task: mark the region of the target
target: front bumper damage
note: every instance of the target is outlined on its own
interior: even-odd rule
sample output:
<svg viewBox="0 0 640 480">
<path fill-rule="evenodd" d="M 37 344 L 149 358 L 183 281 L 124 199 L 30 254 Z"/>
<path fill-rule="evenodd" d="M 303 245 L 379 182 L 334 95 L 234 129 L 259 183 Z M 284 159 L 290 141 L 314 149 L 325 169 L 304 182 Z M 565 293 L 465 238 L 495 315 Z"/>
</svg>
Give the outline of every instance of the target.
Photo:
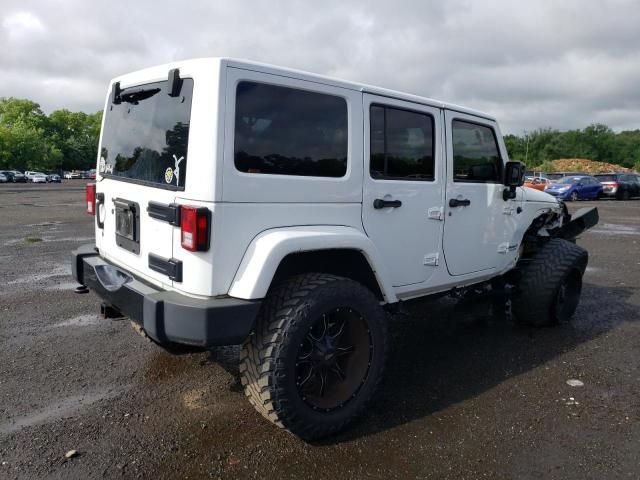
<svg viewBox="0 0 640 480">
<path fill-rule="evenodd" d="M 569 216 L 569 222 L 565 221 L 561 227 L 555 232 L 555 236 L 561 238 L 568 240 L 573 240 L 583 232 L 597 224 L 599 220 L 599 215 L 596 207 L 586 207 L 580 209 L 573 214 Z"/>
</svg>

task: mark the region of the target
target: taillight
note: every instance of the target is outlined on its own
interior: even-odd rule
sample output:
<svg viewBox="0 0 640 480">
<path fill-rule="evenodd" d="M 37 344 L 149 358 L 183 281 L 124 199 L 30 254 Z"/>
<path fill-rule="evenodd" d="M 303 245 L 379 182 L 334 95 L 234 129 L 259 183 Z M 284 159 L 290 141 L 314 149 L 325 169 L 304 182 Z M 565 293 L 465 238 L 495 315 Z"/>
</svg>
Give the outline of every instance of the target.
<svg viewBox="0 0 640 480">
<path fill-rule="evenodd" d="M 197 251 L 205 251 L 209 249 L 209 244 L 210 230 L 209 226 L 210 220 L 210 211 L 204 207 L 199 207 L 182 205 L 180 209 L 181 244 L 182 248 L 192 252 Z"/>
<path fill-rule="evenodd" d="M 92 215 L 96 214 L 96 183 L 90 183 L 86 185 L 86 209 L 88 214 Z"/>
</svg>

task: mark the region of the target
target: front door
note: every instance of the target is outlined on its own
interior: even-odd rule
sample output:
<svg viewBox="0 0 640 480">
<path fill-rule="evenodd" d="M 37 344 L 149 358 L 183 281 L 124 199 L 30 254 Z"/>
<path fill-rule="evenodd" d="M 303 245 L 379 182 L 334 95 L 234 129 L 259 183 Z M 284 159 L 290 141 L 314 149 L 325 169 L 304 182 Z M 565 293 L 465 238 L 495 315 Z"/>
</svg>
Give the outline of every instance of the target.
<svg viewBox="0 0 640 480">
<path fill-rule="evenodd" d="M 417 284 L 427 281 L 441 261 L 440 254 L 442 229 L 444 173 L 441 140 L 441 113 L 440 109 L 374 95 L 364 94 L 365 145 L 365 158 L 363 204 L 362 217 L 365 230 L 385 260 L 394 286 Z"/>
<path fill-rule="evenodd" d="M 447 182 L 446 209 L 444 232 L 444 253 L 448 270 L 451 275 L 461 275 L 490 270 L 499 267 L 507 250 L 514 247 L 504 243 L 511 239 L 511 232 L 515 227 L 515 206 L 511 200 L 507 201 L 503 200 L 503 160 L 506 156 L 498 141 L 501 136 L 496 123 L 481 118 L 447 110 L 445 116 L 447 155 Z"/>
</svg>

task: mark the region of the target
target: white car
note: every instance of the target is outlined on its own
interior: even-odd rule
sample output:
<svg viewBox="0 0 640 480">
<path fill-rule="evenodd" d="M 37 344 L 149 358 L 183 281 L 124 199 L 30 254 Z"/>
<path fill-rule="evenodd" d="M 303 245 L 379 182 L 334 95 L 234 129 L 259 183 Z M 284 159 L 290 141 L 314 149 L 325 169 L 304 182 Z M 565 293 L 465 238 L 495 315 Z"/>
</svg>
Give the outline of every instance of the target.
<svg viewBox="0 0 640 480">
<path fill-rule="evenodd" d="M 159 345 L 185 344 L 202 347 L 243 343 L 240 370 L 248 400 L 271 422 L 309 440 L 330 435 L 345 427 L 365 407 L 381 378 L 388 337 L 385 310 L 397 307 L 401 301 L 447 292 L 463 295 L 484 292 L 512 307 L 516 320 L 533 325 L 549 325 L 572 317 L 578 303 L 588 254 L 572 240 L 598 221 L 597 209 L 586 209 L 571 218 L 563 204 L 548 194 L 523 187 L 524 165 L 509 160 L 497 121 L 490 115 L 436 100 L 287 69 L 231 59 L 201 59 L 150 68 L 113 79 L 106 98 L 96 183 L 86 186 L 87 212 L 95 216 L 95 242 L 74 251 L 72 266 L 76 280 L 105 298 L 105 316 L 127 315 Z"/>
<path fill-rule="evenodd" d="M 6 175 L 0 173 L 0 183 L 7 183 L 8 181 L 8 179 Z"/>
<path fill-rule="evenodd" d="M 34 171 L 25 171 L 25 175 L 27 179 L 28 182 L 39 183 L 46 183 L 47 176 L 43 173 Z"/>
</svg>

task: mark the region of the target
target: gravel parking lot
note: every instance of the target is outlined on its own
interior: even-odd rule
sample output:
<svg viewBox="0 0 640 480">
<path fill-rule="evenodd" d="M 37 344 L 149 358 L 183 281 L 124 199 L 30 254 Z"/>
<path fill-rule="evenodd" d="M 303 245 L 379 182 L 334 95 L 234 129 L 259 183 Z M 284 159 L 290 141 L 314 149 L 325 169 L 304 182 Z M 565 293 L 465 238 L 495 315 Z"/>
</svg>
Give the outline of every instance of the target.
<svg viewBox="0 0 640 480">
<path fill-rule="evenodd" d="M 581 303 L 572 322 L 555 328 L 534 330 L 477 314 L 460 313 L 448 299 L 417 303 L 390 318 L 391 352 L 385 379 L 366 415 L 346 434 L 318 444 L 305 443 L 265 422 L 245 400 L 237 375 L 236 348 L 172 356 L 135 333 L 127 321 L 102 320 L 98 316 L 99 299 L 92 293 L 78 296 L 70 274 L 69 251 L 92 240 L 92 218 L 84 213 L 84 181 L 68 181 L 60 185 L 0 185 L 0 478 L 435 478 L 540 478 L 585 479 L 640 478 L 640 201 L 577 202 L 569 208 L 598 205 L 601 223 L 578 240 L 591 253 Z M 565 381 L 579 378 L 585 386 L 572 388 Z M 77 450 L 77 455 L 66 460 L 68 450 Z"/>
</svg>

